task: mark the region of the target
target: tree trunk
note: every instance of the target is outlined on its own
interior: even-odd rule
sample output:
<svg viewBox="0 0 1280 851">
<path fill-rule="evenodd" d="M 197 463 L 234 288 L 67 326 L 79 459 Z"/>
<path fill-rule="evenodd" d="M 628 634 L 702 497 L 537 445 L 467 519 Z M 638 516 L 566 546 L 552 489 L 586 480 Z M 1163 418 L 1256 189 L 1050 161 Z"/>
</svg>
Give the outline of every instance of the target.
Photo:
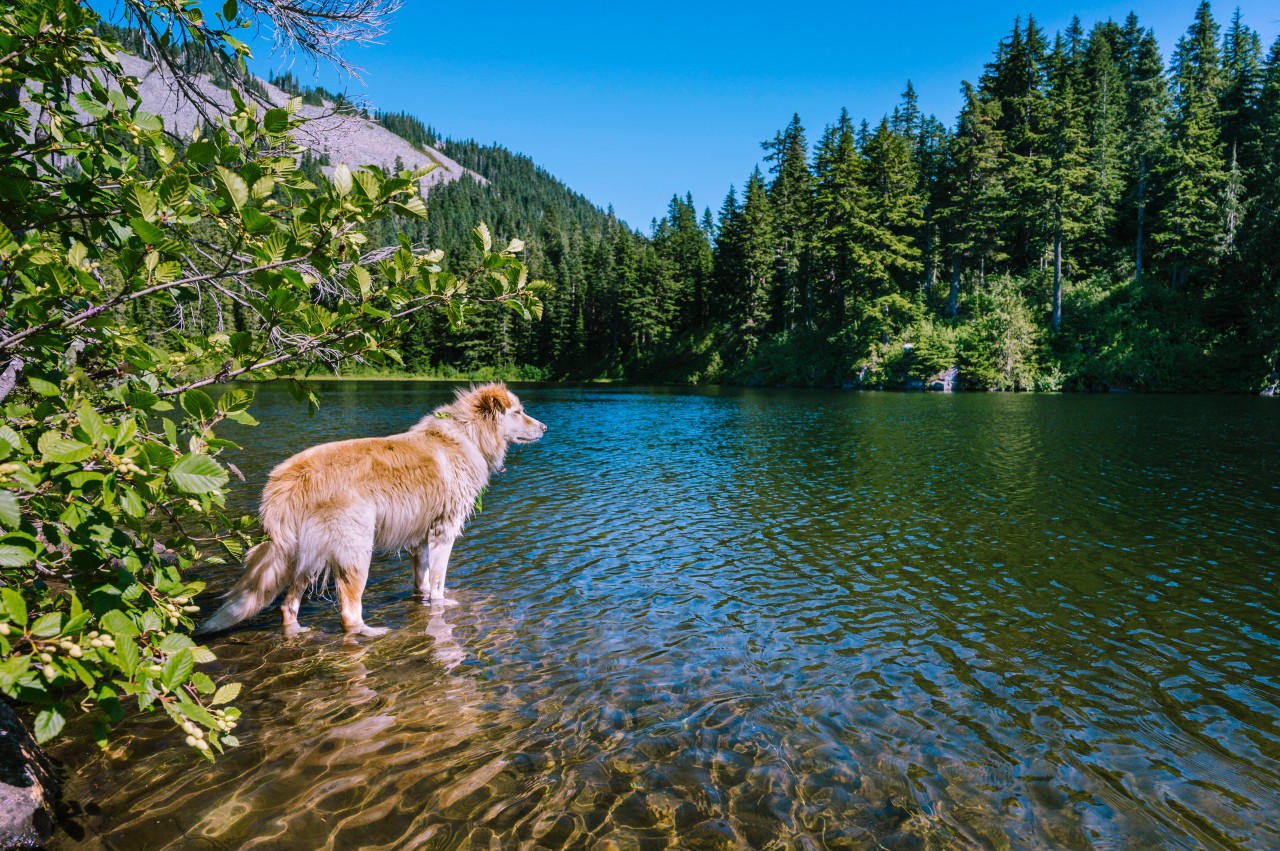
<svg viewBox="0 0 1280 851">
<path fill-rule="evenodd" d="M 1054 238 L 1054 268 L 1053 301 L 1051 323 L 1051 328 L 1054 333 L 1059 331 L 1061 322 L 1062 286 L 1062 252 L 1063 242 L 1061 224 L 1055 229 Z"/>
<path fill-rule="evenodd" d="M 958 295 L 960 286 L 961 270 L 961 257 L 959 253 L 956 253 L 953 258 L 950 285 L 947 304 L 945 312 L 947 316 L 955 316 L 958 309 Z"/>
</svg>

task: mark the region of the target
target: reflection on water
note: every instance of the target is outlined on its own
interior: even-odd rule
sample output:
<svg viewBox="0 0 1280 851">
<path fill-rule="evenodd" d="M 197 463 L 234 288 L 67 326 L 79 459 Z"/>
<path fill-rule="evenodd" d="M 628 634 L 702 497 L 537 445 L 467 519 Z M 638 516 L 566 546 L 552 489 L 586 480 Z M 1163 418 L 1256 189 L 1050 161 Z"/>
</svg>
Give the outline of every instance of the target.
<svg viewBox="0 0 1280 851">
<path fill-rule="evenodd" d="M 551 429 L 543 442 L 514 452 L 455 552 L 449 579 L 461 606 L 434 610 L 412 600 L 409 562 L 388 554 L 377 561 L 365 602 L 369 623 L 393 627 L 385 638 L 345 640 L 333 604 L 315 599 L 301 615 L 313 632 L 283 639 L 274 609 L 216 641 L 218 676 L 245 681 L 240 747 L 208 767 L 163 720 L 128 721 L 110 755 L 92 754 L 85 729 L 57 751 L 73 772 L 68 795 L 88 812 L 70 825 L 59 847 L 123 848 L 1163 848 L 1280 846 L 1280 608 L 1274 592 L 1280 556 L 1280 412 L 1272 399 L 956 396 L 735 391 L 679 392 L 525 389 L 521 398 Z M 270 466 L 311 442 L 403 430 L 447 393 L 430 385 L 366 383 L 334 386 L 319 417 L 306 422 L 282 395 L 266 394 L 237 464 L 250 478 L 238 495 L 250 506 Z"/>
</svg>

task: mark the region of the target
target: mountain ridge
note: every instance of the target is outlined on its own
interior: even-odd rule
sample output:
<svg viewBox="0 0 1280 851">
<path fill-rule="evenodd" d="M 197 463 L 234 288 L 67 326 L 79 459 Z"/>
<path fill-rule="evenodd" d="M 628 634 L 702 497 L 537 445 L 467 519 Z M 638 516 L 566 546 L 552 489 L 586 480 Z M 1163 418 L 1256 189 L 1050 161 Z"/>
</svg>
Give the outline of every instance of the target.
<svg viewBox="0 0 1280 851">
<path fill-rule="evenodd" d="M 468 177 L 484 186 L 490 181 L 482 175 L 465 167 L 431 145 L 415 145 L 373 120 L 355 112 L 340 112 L 331 101 L 323 101 L 320 106 L 303 103 L 297 114 L 307 121 L 294 132 L 294 139 L 314 156 L 332 164 L 321 167 L 328 171 L 339 162 L 354 167 L 366 165 L 389 166 L 399 160 L 405 168 L 416 169 L 434 163 L 437 167 L 419 180 L 424 196 L 433 188 Z M 124 74 L 137 78 L 143 109 L 161 117 L 169 131 L 187 138 L 203 118 L 200 110 L 178 86 L 164 68 L 139 55 L 123 52 L 116 55 Z M 189 77 L 204 98 L 225 114 L 230 114 L 235 108 L 230 92 L 215 83 L 209 74 L 199 73 Z M 255 77 L 263 98 L 274 106 L 285 106 L 293 96 L 272 83 Z"/>
</svg>

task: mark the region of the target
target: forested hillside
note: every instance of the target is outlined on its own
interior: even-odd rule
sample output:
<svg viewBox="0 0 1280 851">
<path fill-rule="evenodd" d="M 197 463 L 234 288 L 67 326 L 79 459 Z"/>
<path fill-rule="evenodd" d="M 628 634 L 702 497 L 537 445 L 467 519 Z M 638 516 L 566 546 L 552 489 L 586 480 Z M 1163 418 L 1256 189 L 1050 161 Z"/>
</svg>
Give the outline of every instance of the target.
<svg viewBox="0 0 1280 851">
<path fill-rule="evenodd" d="M 541 322 L 482 310 L 461 339 L 427 319 L 407 353 L 410 369 L 516 365 L 532 376 L 676 381 L 914 386 L 955 368 L 960 385 L 968 388 L 1207 390 L 1256 391 L 1275 383 L 1280 329 L 1276 245 L 1280 243 L 1280 41 L 1265 56 L 1258 36 L 1238 15 L 1223 28 L 1203 3 L 1166 68 L 1153 34 L 1134 16 L 1049 35 L 1030 17 L 1015 22 L 975 82 L 963 81 L 964 106 L 952 124 L 921 113 L 911 84 L 890 114 L 867 122 L 842 113 L 811 140 L 797 116 L 764 145 L 767 172 L 756 171 L 723 201 L 715 218 L 678 194 L 646 239 L 599 212 L 522 157 L 471 142 L 441 142 L 449 155 L 493 181 L 488 189 L 463 181 L 432 192 L 427 238 L 463 263 L 471 221 L 486 219 L 500 238 L 523 236 L 534 273 L 557 285 Z"/>
</svg>

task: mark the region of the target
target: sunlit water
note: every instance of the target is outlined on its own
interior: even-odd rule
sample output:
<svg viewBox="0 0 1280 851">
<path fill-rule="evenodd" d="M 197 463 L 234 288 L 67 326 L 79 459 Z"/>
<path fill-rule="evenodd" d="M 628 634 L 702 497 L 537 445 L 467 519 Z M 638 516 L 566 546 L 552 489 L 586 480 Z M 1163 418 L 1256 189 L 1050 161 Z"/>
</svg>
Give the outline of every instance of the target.
<svg viewBox="0 0 1280 851">
<path fill-rule="evenodd" d="M 368 622 L 393 628 L 384 638 L 344 641 L 334 604 L 314 599 L 301 612 L 312 633 L 282 638 L 274 608 L 214 642 L 216 677 L 243 681 L 241 746 L 210 766 L 182 745 L 182 734 L 155 716 L 124 723 L 109 755 L 95 753 L 83 728 L 55 751 L 68 764 L 72 820 L 59 846 L 124 849 L 585 848 L 1280 848 L 1280 601 L 1280 405 L 1274 400 L 1235 398 L 857 394 L 833 392 L 659 392 L 530 388 L 521 393 L 530 411 L 551 426 L 543 442 L 515 450 L 456 549 L 448 583 L 462 605 L 436 612 L 413 601 L 408 560 L 379 556 L 364 603 Z M 322 413 L 310 420 L 278 390 L 264 391 L 236 462 L 249 478 L 236 497 L 251 508 L 270 465 L 317 441 L 401 431 L 448 394 L 430 384 L 362 383 L 328 387 Z M 232 581 L 229 568 L 209 577 L 218 590 Z"/>
</svg>

